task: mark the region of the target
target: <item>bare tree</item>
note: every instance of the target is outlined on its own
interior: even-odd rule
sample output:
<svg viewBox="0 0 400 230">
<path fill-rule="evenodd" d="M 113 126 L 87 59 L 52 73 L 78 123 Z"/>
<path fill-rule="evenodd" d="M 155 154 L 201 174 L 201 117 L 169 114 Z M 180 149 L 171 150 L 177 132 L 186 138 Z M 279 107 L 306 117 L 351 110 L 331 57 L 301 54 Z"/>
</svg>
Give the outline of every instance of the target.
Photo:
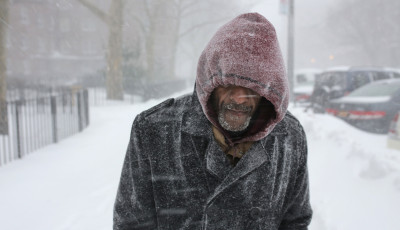
<svg viewBox="0 0 400 230">
<path fill-rule="evenodd" d="M 122 58 L 122 42 L 123 32 L 122 28 L 123 22 L 123 0 L 112 0 L 110 6 L 108 14 L 88 0 L 76 0 L 86 7 L 101 20 L 105 23 L 109 31 L 107 54 L 106 53 L 107 64 L 106 79 L 107 97 L 108 99 L 121 100 L 123 99 Z"/>
<path fill-rule="evenodd" d="M 95 5 L 92 0 L 76 0 L 90 10 L 100 19 L 105 23 L 109 30 L 109 41 L 107 55 L 107 61 L 108 65 L 107 74 L 107 94 L 109 99 L 118 99 L 122 98 L 122 64 L 123 60 L 122 47 L 126 48 L 132 45 L 131 49 L 141 49 L 140 53 L 141 57 L 137 61 L 141 63 L 145 79 L 149 82 L 153 82 L 163 79 L 170 79 L 175 77 L 175 66 L 177 51 L 181 39 L 202 28 L 209 26 L 215 26 L 231 17 L 235 13 L 232 9 L 235 5 L 231 1 L 223 0 L 218 2 L 210 0 L 201 1 L 193 0 L 137 0 L 133 1 L 111 0 L 109 12 L 105 12 Z M 122 45 L 124 37 L 126 40 Z M 124 12 L 131 12 L 125 15 Z M 125 30 L 129 27 L 129 31 Z"/>
<path fill-rule="evenodd" d="M 400 19 L 400 1 L 366 0 L 352 0 L 350 1 L 344 1 L 331 11 L 331 15 L 328 18 L 326 28 L 329 28 L 330 32 L 328 37 L 329 41 L 342 49 L 348 57 L 354 57 L 350 62 L 358 64 L 379 65 L 399 65 L 400 51 L 400 33 L 398 23 Z"/>
<path fill-rule="evenodd" d="M 177 60 L 177 51 L 183 39 L 189 37 L 195 33 L 197 37 L 201 37 L 199 31 L 204 28 L 209 28 L 212 32 L 214 27 L 217 28 L 220 24 L 236 15 L 240 7 L 233 2 L 224 0 L 220 1 L 206 0 L 202 1 L 194 0 L 142 0 L 138 1 L 134 1 L 134 5 L 129 5 L 131 14 L 127 16 L 135 25 L 143 47 L 143 52 L 141 52 L 145 57 L 146 74 L 149 81 L 156 81 L 161 78 L 175 78 L 175 64 Z M 201 39 L 207 40 L 206 36 Z M 248 9 L 252 6 L 248 4 Z M 198 46 L 203 44 L 195 44 Z"/>
<path fill-rule="evenodd" d="M 6 47 L 6 42 L 8 22 L 8 18 L 9 0 L 0 0 L 0 134 L 7 134 L 8 132 L 7 106 L 6 97 L 7 86 L 6 83 L 7 76 L 6 65 L 7 52 Z"/>
<path fill-rule="evenodd" d="M 231 1 L 228 2 L 224 1 L 215 2 L 217 1 L 206 1 L 184 0 L 174 0 L 173 2 L 176 14 L 175 17 L 175 29 L 173 35 L 172 48 L 173 46 L 173 56 L 171 65 L 175 66 L 175 62 L 176 60 L 178 47 L 181 41 L 194 33 L 199 32 L 200 29 L 208 27 L 215 27 L 215 30 L 218 26 L 218 25 L 230 19 L 234 16 L 235 12 L 234 8 L 238 9 L 240 8 Z M 217 8 L 221 10 L 217 13 L 213 12 Z M 227 7 L 228 4 L 231 7 Z M 204 39 L 205 41 L 208 39 Z"/>
</svg>

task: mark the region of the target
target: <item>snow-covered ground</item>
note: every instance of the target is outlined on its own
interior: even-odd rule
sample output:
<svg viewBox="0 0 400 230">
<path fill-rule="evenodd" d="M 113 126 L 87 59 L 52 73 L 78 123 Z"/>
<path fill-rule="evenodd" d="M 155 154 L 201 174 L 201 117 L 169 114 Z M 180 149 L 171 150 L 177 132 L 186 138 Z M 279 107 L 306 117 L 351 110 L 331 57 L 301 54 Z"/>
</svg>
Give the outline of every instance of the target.
<svg viewBox="0 0 400 230">
<path fill-rule="evenodd" d="M 9 230 L 24 230 L 28 229 L 41 230 L 107 230 L 112 229 L 112 209 L 122 164 L 129 137 L 130 127 L 135 115 L 162 100 L 154 100 L 146 103 L 130 105 L 117 103 L 91 108 L 91 124 L 83 132 L 66 139 L 57 144 L 51 145 L 30 154 L 21 160 L 15 161 L 0 168 L 0 229 Z M 353 230 L 357 229 L 370 230 L 400 230 L 400 220 L 398 212 L 400 205 L 400 152 L 386 148 L 386 136 L 370 134 L 357 130 L 343 122 L 330 116 L 303 112 L 302 108 L 289 108 L 299 118 L 305 128 L 308 137 L 309 151 L 309 164 L 312 205 L 315 213 L 310 230 Z"/>
</svg>

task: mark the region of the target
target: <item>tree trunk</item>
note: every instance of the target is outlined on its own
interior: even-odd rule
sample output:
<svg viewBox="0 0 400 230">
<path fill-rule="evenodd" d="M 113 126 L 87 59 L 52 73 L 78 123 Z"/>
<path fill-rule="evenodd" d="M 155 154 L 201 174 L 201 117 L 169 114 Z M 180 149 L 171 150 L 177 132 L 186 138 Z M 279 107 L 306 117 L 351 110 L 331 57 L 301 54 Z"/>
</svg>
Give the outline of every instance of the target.
<svg viewBox="0 0 400 230">
<path fill-rule="evenodd" d="M 113 0 L 110 7 L 110 12 L 108 25 L 109 29 L 109 46 L 107 58 L 108 63 L 107 80 L 107 98 L 117 100 L 123 100 L 122 67 L 122 33 L 123 35 L 122 26 L 123 21 L 122 14 L 122 0 Z"/>
<path fill-rule="evenodd" d="M 7 79 L 6 72 L 7 49 L 6 48 L 7 29 L 8 23 L 8 14 L 9 0 L 0 0 L 0 134 L 8 134 L 8 123 L 7 110 L 6 93 L 7 89 L 6 80 Z"/>
<path fill-rule="evenodd" d="M 94 4 L 89 1 L 85 0 L 77 0 L 86 7 L 101 20 L 105 23 L 109 31 L 108 46 L 106 57 L 107 61 L 106 82 L 107 99 L 119 100 L 123 100 L 123 87 L 122 64 L 122 42 L 123 32 L 122 28 L 123 20 L 123 5 L 122 0 L 112 0 L 108 14 L 107 14 L 100 9 Z"/>
</svg>

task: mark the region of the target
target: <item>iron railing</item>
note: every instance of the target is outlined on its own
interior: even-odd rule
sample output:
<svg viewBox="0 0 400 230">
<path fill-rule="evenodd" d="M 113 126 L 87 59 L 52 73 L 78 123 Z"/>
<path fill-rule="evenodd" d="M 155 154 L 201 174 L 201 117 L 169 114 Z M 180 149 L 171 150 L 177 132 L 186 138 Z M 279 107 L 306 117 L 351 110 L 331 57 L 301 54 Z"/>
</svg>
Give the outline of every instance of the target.
<svg viewBox="0 0 400 230">
<path fill-rule="evenodd" d="M 0 134 L 0 166 L 17 159 L 19 159 L 36 150 L 52 143 L 56 143 L 62 139 L 81 131 L 89 125 L 89 113 L 88 90 L 71 90 L 73 91 L 58 93 L 54 92 L 50 95 L 26 99 L 20 99 L 7 102 L 6 110 L 7 118 L 6 124 L 3 123 Z"/>
</svg>

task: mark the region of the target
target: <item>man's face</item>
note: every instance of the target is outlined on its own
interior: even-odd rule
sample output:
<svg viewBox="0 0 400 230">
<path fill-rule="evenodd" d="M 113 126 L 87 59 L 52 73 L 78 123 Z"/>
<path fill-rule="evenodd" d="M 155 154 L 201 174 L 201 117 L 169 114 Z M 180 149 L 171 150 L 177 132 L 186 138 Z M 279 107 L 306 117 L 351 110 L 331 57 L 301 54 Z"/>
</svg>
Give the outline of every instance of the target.
<svg viewBox="0 0 400 230">
<path fill-rule="evenodd" d="M 219 123 L 225 130 L 233 132 L 237 132 L 245 130 L 249 125 L 252 116 L 256 110 L 260 100 L 261 96 L 249 89 L 244 87 L 236 86 L 231 85 L 227 87 L 217 87 L 214 91 L 214 96 L 213 101 L 216 111 L 218 115 L 218 119 Z"/>
</svg>

